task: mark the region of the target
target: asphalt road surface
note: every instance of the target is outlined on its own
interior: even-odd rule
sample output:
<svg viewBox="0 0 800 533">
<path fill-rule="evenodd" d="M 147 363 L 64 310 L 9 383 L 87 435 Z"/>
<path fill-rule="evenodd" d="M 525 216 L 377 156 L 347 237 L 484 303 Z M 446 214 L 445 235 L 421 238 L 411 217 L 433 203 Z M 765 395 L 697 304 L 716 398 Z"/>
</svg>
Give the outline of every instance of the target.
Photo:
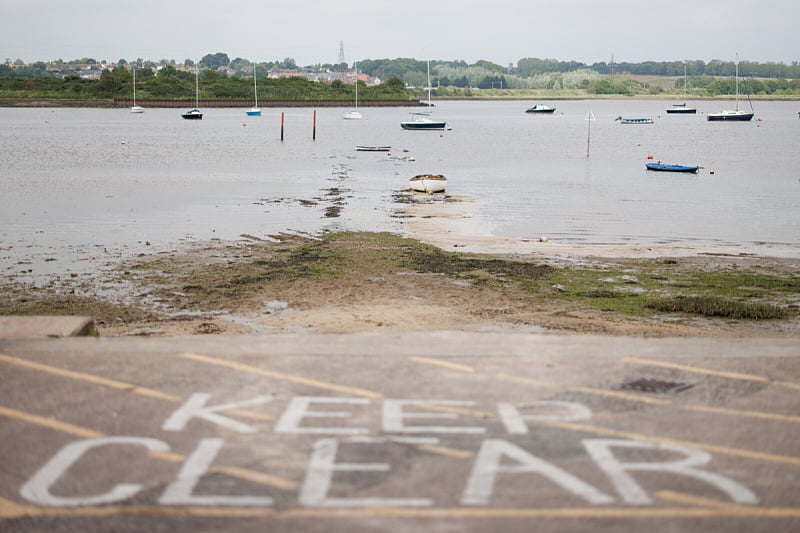
<svg viewBox="0 0 800 533">
<path fill-rule="evenodd" d="M 800 521 L 800 342 L 786 339 L 674 339 L 440 332 L 434 333 L 232 337 L 0 340 L 0 531 L 423 531 L 427 532 L 496 531 L 798 531 Z"/>
</svg>

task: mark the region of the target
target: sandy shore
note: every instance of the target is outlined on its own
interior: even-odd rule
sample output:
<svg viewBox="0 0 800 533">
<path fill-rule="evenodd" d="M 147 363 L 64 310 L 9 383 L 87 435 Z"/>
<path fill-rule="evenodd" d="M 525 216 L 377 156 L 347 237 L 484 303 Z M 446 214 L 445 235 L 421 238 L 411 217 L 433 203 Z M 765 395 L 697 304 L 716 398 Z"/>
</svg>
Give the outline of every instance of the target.
<svg viewBox="0 0 800 533">
<path fill-rule="evenodd" d="M 800 260 L 800 247 L 764 247 L 696 245 L 687 243 L 674 244 L 622 245 L 579 245 L 560 243 L 544 235 L 533 235 L 529 238 L 517 238 L 491 235 L 481 223 L 477 222 L 474 216 L 475 197 L 464 195 L 448 195 L 446 199 L 435 201 L 423 201 L 404 207 L 403 212 L 407 219 L 404 226 L 410 237 L 446 250 L 488 254 L 502 254 L 571 260 L 592 257 L 641 259 L 645 258 L 715 256 L 744 257 L 765 257 L 789 260 Z"/>
</svg>

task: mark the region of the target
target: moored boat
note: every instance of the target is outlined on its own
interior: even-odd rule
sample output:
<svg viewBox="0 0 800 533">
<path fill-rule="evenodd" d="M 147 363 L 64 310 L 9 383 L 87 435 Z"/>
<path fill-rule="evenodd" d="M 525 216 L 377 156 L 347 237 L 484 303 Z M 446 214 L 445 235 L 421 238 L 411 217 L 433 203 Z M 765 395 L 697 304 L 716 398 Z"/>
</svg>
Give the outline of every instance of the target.
<svg viewBox="0 0 800 533">
<path fill-rule="evenodd" d="M 526 113 L 541 114 L 551 114 L 555 112 L 555 107 L 548 106 L 543 104 L 537 104 L 525 110 Z"/>
<path fill-rule="evenodd" d="M 433 113 L 429 110 L 433 105 L 431 99 L 430 66 L 430 61 L 428 61 L 427 85 L 428 97 L 428 103 L 427 103 L 429 111 L 426 113 L 411 113 L 412 117 L 412 120 L 401 122 L 401 128 L 405 130 L 445 130 L 447 126 L 445 121 L 433 119 L 429 116 Z"/>
<path fill-rule="evenodd" d="M 706 116 L 708 121 L 750 121 L 754 115 L 751 102 L 748 93 L 748 100 L 750 103 L 751 112 L 744 111 L 739 109 L 739 75 L 738 71 L 739 63 L 739 58 L 737 53 L 735 78 L 736 82 L 736 89 L 735 110 L 724 110 L 718 113 L 710 113 Z"/>
<path fill-rule="evenodd" d="M 655 163 L 646 163 L 646 168 L 649 170 L 659 171 L 674 172 L 695 173 L 699 172 L 700 167 L 696 165 L 667 164 L 664 163 L 659 162 Z"/>
<path fill-rule="evenodd" d="M 361 151 L 382 152 L 387 152 L 391 150 L 391 146 L 375 146 L 357 145 L 355 148 L 356 151 Z"/>
<path fill-rule="evenodd" d="M 626 117 L 618 116 L 614 121 L 619 121 L 623 124 L 654 124 L 653 119 L 649 117 Z"/>
<path fill-rule="evenodd" d="M 203 114 L 199 109 L 199 70 L 197 65 L 195 65 L 196 69 L 196 107 L 193 109 L 186 112 L 181 115 L 183 119 L 194 120 L 200 120 L 203 118 Z"/>
<path fill-rule="evenodd" d="M 444 192 L 447 182 L 447 181 L 444 175 L 438 174 L 420 174 L 409 179 L 409 188 L 414 191 L 429 193 Z"/>
</svg>

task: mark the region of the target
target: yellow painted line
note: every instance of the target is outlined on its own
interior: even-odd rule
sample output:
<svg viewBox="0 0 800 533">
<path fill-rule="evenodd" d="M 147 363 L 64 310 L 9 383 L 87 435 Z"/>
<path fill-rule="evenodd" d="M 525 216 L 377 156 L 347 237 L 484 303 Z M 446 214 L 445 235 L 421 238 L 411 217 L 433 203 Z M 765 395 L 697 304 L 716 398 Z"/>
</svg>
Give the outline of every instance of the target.
<svg viewBox="0 0 800 533">
<path fill-rule="evenodd" d="M 800 391 L 800 384 L 793 383 L 789 382 L 777 381 L 772 384 L 782 387 Z"/>
<path fill-rule="evenodd" d="M 62 377 L 99 385 L 122 391 L 175 403 L 179 403 L 183 401 L 182 397 L 163 393 L 159 391 L 103 377 L 85 373 L 68 370 L 7 355 L 0 353 L 0 361 Z M 236 409 L 229 412 L 245 418 L 267 421 L 275 419 L 270 415 L 244 410 Z"/>
<path fill-rule="evenodd" d="M 750 506 L 728 502 L 692 495 L 667 490 L 655 492 L 655 498 L 675 503 L 703 507 L 719 508 L 744 512 L 749 511 Z"/>
<path fill-rule="evenodd" d="M 456 414 L 468 416 L 481 419 L 488 419 L 494 417 L 494 413 L 486 411 L 482 411 L 474 409 L 463 408 L 445 405 L 441 405 L 432 403 L 430 404 L 422 404 L 418 406 L 421 409 L 432 411 Z"/>
<path fill-rule="evenodd" d="M 315 388 L 358 396 L 376 399 L 384 397 L 381 393 L 371 391 L 359 388 L 339 385 L 308 378 L 283 373 L 274 371 L 264 370 L 253 366 L 235 362 L 192 353 L 181 353 L 178 357 L 208 364 L 224 367 L 243 372 L 260 375 L 283 381 L 299 384 Z"/>
<path fill-rule="evenodd" d="M 728 415 L 777 421 L 795 423 L 800 423 L 800 416 L 786 415 L 755 411 L 744 411 L 704 406 L 690 405 L 685 406 L 676 406 L 686 410 Z"/>
<path fill-rule="evenodd" d="M 500 378 L 530 385 L 554 388 L 562 388 L 563 390 L 598 395 L 648 404 L 671 406 L 677 409 L 718 414 L 748 418 L 752 418 L 792 423 L 800 423 L 800 416 L 788 415 L 757 411 L 736 410 L 706 406 L 677 404 L 668 400 L 643 397 L 631 394 L 594 388 L 562 386 L 522 377 L 499 374 Z"/>
<path fill-rule="evenodd" d="M 140 516 L 174 516 L 220 518 L 249 518 L 270 517 L 286 519 L 320 518 L 337 519 L 396 518 L 419 519 L 493 519 L 525 518 L 576 519 L 601 519 L 605 518 L 632 519 L 754 518 L 800 518 L 800 508 L 718 506 L 710 507 L 646 507 L 506 508 L 460 507 L 438 508 L 373 507 L 328 509 L 324 508 L 305 508 L 277 509 L 270 507 L 196 507 L 138 506 L 120 505 L 70 508 L 56 507 L 40 507 L 24 504 L 19 504 L 0 498 L 0 518 L 5 519 L 52 517 L 73 518 L 77 517 Z"/>
<path fill-rule="evenodd" d="M 771 379 L 761 376 L 756 375 L 714 370 L 655 360 L 630 357 L 625 357 L 622 362 L 665 368 L 697 374 L 708 375 L 738 380 L 765 383 L 770 383 Z"/>
<path fill-rule="evenodd" d="M 50 418 L 48 418 L 0 406 L 0 415 L 10 418 L 40 426 L 50 429 L 86 439 L 103 438 L 103 434 L 94 430 L 63 422 Z"/>
<path fill-rule="evenodd" d="M 709 444 L 693 441 L 689 441 L 665 437 L 653 436 L 605 428 L 591 425 L 557 421 L 540 421 L 539 423 L 549 426 L 595 434 L 637 440 L 642 440 L 659 443 L 671 444 L 695 448 L 726 455 L 796 466 L 800 466 L 800 457 L 779 455 Z"/>
<path fill-rule="evenodd" d="M 179 402 L 183 400 L 176 396 L 166 394 L 150 389 L 94 375 L 77 372 L 59 368 L 14 357 L 3 354 L 0 354 L 0 361 L 48 373 L 54 375 L 96 384 L 115 389 L 155 398 L 172 402 Z"/>
<path fill-rule="evenodd" d="M 558 385 L 542 381 L 517 376 L 513 376 L 505 374 L 498 374 L 499 378 L 523 384 L 553 388 L 558 388 L 572 392 L 578 392 L 643 403 L 659 405 L 670 404 L 665 400 L 644 397 L 633 394 L 596 388 Z"/>
<path fill-rule="evenodd" d="M 474 452 L 448 447 L 436 445 L 419 445 L 418 449 L 432 453 L 458 459 L 469 459 L 474 456 Z"/>
<path fill-rule="evenodd" d="M 82 438 L 87 439 L 104 438 L 105 434 L 94 430 L 23 412 L 0 406 L 0 416 L 4 416 Z M 265 474 L 236 467 L 219 466 L 211 469 L 213 471 L 221 472 L 235 477 L 285 490 L 292 490 L 297 487 L 297 483 L 291 480 Z M 155 458 L 171 462 L 185 462 L 185 456 L 171 452 L 153 452 L 149 455 Z"/>
<path fill-rule="evenodd" d="M 470 366 L 451 362 L 439 359 L 428 358 L 424 357 L 413 356 L 408 358 L 415 362 L 437 366 L 438 366 L 466 373 L 475 373 L 475 368 Z"/>
<path fill-rule="evenodd" d="M 241 479 L 286 490 L 295 490 L 299 487 L 297 482 L 283 478 L 237 467 L 223 466 L 218 467 L 213 467 L 209 470 L 213 473 L 220 473 Z"/>
</svg>

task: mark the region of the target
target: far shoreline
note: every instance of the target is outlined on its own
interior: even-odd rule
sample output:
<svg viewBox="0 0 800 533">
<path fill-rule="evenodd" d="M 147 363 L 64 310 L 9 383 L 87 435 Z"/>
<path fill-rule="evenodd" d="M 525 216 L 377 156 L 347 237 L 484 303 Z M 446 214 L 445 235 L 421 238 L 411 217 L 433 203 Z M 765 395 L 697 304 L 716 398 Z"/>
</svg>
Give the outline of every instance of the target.
<svg viewBox="0 0 800 533">
<path fill-rule="evenodd" d="M 616 100 L 665 102 L 685 99 L 682 95 L 670 94 L 628 96 L 624 95 L 580 95 L 572 94 L 556 95 L 552 94 L 506 95 L 488 95 L 476 96 L 446 96 L 434 97 L 433 101 L 485 102 L 490 101 L 611 101 Z M 0 108 L 81 108 L 120 109 L 132 106 L 131 98 L 99 99 L 33 98 L 0 98 Z M 353 103 L 349 100 L 290 100 L 260 100 L 259 105 L 266 108 L 285 107 L 350 107 Z M 370 100 L 359 100 L 359 106 L 368 107 L 416 107 L 424 105 L 421 100 L 400 101 Z M 223 99 L 199 101 L 199 107 L 218 108 L 237 108 L 252 107 L 252 102 L 243 102 L 239 99 L 227 101 Z M 159 101 L 157 105 L 141 99 L 136 102 L 147 108 L 178 108 L 195 105 L 194 100 Z M 800 102 L 800 95 L 751 95 L 750 100 L 764 102 Z M 735 95 L 717 95 L 715 96 L 692 96 L 685 98 L 686 101 L 727 101 L 735 99 Z"/>
</svg>

